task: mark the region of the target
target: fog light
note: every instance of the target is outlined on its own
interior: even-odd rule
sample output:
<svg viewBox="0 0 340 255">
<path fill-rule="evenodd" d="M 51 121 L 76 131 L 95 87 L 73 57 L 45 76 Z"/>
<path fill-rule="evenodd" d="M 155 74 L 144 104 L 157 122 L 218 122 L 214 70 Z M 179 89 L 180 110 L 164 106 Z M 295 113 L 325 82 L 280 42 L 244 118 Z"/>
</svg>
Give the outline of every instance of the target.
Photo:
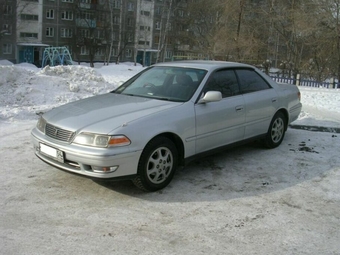
<svg viewBox="0 0 340 255">
<path fill-rule="evenodd" d="M 91 166 L 91 167 L 93 171 L 93 172 L 100 173 L 111 173 L 117 170 L 118 168 L 118 166 L 111 166 L 105 167 Z"/>
</svg>

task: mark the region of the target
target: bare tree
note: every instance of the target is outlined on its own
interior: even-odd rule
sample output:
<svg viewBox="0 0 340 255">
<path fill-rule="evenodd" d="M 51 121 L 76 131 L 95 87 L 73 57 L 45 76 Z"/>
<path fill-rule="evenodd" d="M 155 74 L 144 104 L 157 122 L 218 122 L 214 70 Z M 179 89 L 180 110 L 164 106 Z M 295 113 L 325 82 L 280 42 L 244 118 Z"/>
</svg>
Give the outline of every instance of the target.
<svg viewBox="0 0 340 255">
<path fill-rule="evenodd" d="M 188 30 L 192 32 L 193 36 L 192 38 L 192 42 L 195 48 L 201 51 L 205 52 L 209 59 L 215 59 L 216 56 L 221 54 L 218 45 L 221 45 L 221 41 L 219 37 L 219 31 L 225 30 L 225 19 L 222 14 L 224 9 L 224 1 L 218 0 L 213 2 L 206 0 L 198 0 L 198 1 L 190 3 L 188 8 L 190 12 L 190 24 Z"/>
<path fill-rule="evenodd" d="M 102 44 L 100 39 L 95 34 L 98 33 L 99 29 L 97 25 L 97 21 L 101 15 L 101 11 L 96 9 L 89 13 L 86 8 L 82 8 L 83 4 L 80 0 L 78 0 L 78 4 L 74 5 L 75 9 L 74 10 L 78 21 L 76 34 L 77 38 L 76 43 L 79 50 L 82 48 L 88 52 L 90 64 L 91 67 L 94 67 L 94 60 L 96 52 L 98 51 Z"/>
<path fill-rule="evenodd" d="M 329 75 L 334 76 L 340 81 L 340 0 L 323 0 L 318 2 L 319 11 L 318 20 L 319 20 L 318 25 L 319 34 L 317 35 L 319 39 L 320 43 L 320 47 L 323 46 L 322 51 L 320 54 L 320 58 L 322 55 L 322 59 L 326 60 L 326 63 L 322 63 L 321 65 L 327 66 L 329 71 Z M 320 35 L 322 36 L 320 39 Z"/>
<path fill-rule="evenodd" d="M 125 47 L 122 48 L 121 46 L 122 34 L 122 21 L 123 11 L 122 0 L 118 1 L 118 2 L 120 9 L 118 22 L 119 26 L 118 37 L 118 45 L 117 50 L 118 52 L 116 60 L 116 64 L 119 64 L 120 60 L 120 58 L 122 51 Z"/>
<path fill-rule="evenodd" d="M 138 0 L 137 3 L 137 12 L 141 14 L 137 16 L 136 25 L 136 26 L 134 42 L 135 53 L 134 58 L 135 56 L 135 63 L 137 62 L 137 58 L 138 48 L 141 47 L 143 51 L 143 57 L 142 61 L 143 67 L 146 63 L 146 53 L 147 49 L 151 47 L 151 43 L 153 39 L 152 36 L 152 23 L 154 22 L 153 17 L 153 15 L 154 3 L 150 1 L 143 2 L 142 0 Z"/>
<path fill-rule="evenodd" d="M 173 0 L 169 0 L 168 2 L 164 1 L 163 11 L 162 18 L 160 26 L 161 27 L 160 32 L 158 47 L 157 55 L 156 59 L 156 63 L 160 62 L 162 60 L 163 62 L 165 58 L 166 44 L 167 38 L 170 27 L 170 18 L 171 14 L 173 11 Z"/>
</svg>

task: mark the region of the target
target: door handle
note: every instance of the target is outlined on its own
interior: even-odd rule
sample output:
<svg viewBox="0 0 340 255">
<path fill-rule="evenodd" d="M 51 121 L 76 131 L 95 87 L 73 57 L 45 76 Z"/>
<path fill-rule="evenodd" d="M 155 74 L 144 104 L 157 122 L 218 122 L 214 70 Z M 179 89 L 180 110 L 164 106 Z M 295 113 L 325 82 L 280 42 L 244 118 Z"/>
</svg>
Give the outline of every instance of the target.
<svg viewBox="0 0 340 255">
<path fill-rule="evenodd" d="M 273 103 L 277 102 L 277 98 L 272 98 L 272 103 Z"/>
<path fill-rule="evenodd" d="M 236 106 L 235 108 L 236 112 L 241 111 L 245 108 L 242 106 Z"/>
</svg>

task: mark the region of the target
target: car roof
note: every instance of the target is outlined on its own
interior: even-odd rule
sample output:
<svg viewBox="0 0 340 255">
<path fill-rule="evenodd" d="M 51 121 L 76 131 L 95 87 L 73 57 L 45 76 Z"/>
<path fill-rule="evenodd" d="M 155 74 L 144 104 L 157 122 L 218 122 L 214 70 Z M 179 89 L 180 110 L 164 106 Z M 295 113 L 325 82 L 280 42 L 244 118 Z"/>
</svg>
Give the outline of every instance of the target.
<svg viewBox="0 0 340 255">
<path fill-rule="evenodd" d="M 180 61 L 168 62 L 158 63 L 153 66 L 169 66 L 178 67 L 191 68 L 204 69 L 209 71 L 221 68 L 236 67 L 250 68 L 254 69 L 254 66 L 249 65 L 235 62 L 219 61 L 199 60 L 192 60 L 188 61 Z"/>
</svg>

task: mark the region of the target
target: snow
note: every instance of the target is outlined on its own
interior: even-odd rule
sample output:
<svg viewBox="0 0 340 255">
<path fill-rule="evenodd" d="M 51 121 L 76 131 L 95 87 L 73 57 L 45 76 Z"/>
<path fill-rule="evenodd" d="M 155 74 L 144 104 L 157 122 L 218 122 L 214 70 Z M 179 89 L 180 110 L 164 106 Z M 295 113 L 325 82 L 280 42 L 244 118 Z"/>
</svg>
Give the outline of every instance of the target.
<svg viewBox="0 0 340 255">
<path fill-rule="evenodd" d="M 96 182 L 58 170 L 38 160 L 34 155 L 30 140 L 30 131 L 35 125 L 39 113 L 78 99 L 109 92 L 143 69 L 141 65 L 136 66 L 132 63 L 104 66 L 99 62 L 91 69 L 85 62 L 80 65 L 39 68 L 29 64 L 14 65 L 8 61 L 0 60 L 0 159 L 2 163 L 0 194 L 1 198 L 0 245 L 3 254 L 340 254 L 340 168 L 339 147 L 340 133 L 314 132 L 289 128 L 281 146 L 272 150 L 263 149 L 257 142 L 195 161 L 177 172 L 173 181 L 167 188 L 155 193 L 143 193 L 126 181 L 108 183 Z M 314 126 L 340 128 L 340 89 L 334 89 L 299 87 L 302 95 L 303 111 L 294 125 Z"/>
</svg>

